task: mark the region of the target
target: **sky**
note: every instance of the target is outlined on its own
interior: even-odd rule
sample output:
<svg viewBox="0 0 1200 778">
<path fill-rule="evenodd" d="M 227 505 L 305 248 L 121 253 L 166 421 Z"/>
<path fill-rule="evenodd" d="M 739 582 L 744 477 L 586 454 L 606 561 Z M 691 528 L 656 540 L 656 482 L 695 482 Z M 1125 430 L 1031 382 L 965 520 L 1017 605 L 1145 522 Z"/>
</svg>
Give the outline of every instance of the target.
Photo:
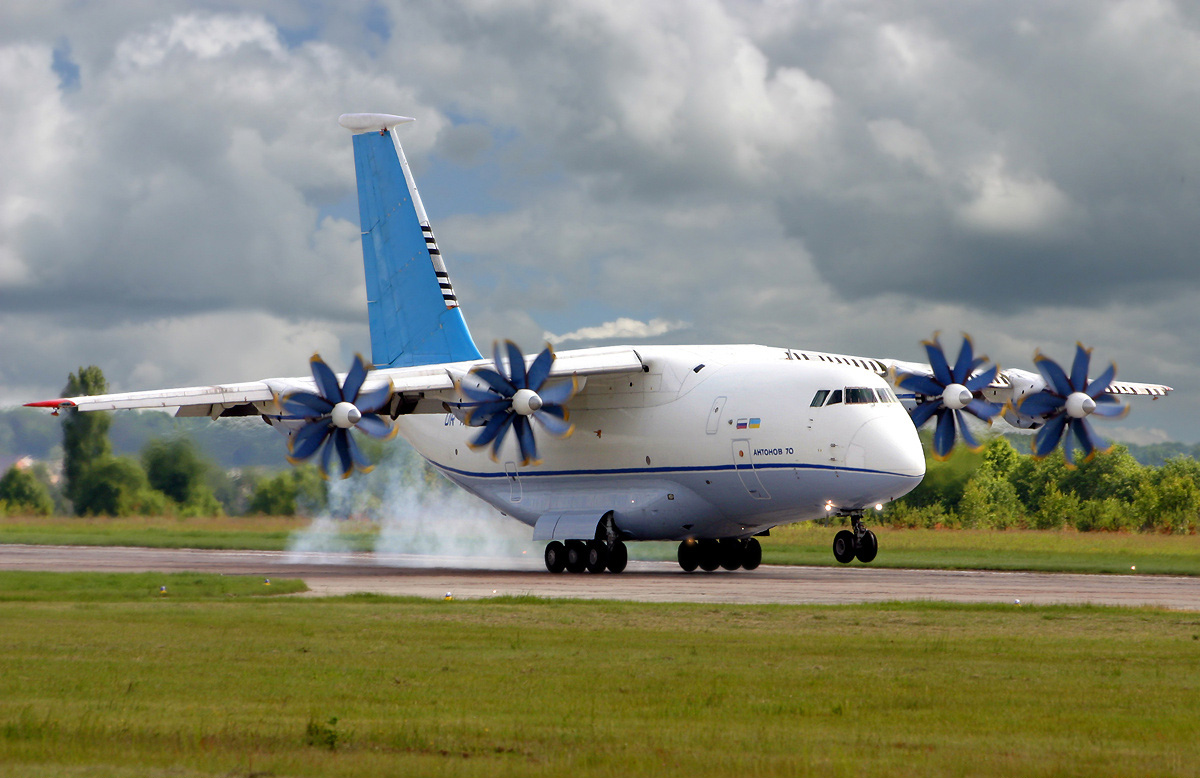
<svg viewBox="0 0 1200 778">
<path fill-rule="evenodd" d="M 1095 422 L 1100 432 L 1129 442 L 1200 441 L 1200 6 L 1163 0 L 1027 2 L 807 2 L 546 0 L 261 2 L 48 0 L 0 5 L 0 405 L 57 397 L 71 370 L 98 364 L 115 392 L 306 374 L 313 351 L 345 370 L 355 352 L 369 353 L 350 137 L 335 121 L 344 112 L 384 112 L 416 117 L 398 130 L 469 325 L 485 353 L 494 339 L 512 338 L 531 353 L 552 337 L 561 349 L 618 343 L 751 343 L 924 361 L 920 342 L 939 330 L 953 357 L 962 331 L 1000 366 L 1031 369 L 1035 350 L 1069 364 L 1077 340 L 1095 349 L 1093 374 L 1115 360 L 1119 378 L 1173 385 L 1170 399 L 1137 401 L 1125 420 Z"/>
</svg>

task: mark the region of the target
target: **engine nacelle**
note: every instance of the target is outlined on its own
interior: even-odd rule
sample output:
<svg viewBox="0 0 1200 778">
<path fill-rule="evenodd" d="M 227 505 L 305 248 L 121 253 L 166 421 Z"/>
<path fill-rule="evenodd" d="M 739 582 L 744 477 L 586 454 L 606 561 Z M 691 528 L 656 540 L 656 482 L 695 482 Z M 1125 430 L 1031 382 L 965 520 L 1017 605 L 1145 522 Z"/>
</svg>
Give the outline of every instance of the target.
<svg viewBox="0 0 1200 778">
<path fill-rule="evenodd" d="M 1010 381 L 1011 389 L 1010 402 L 1003 415 L 1005 421 L 1016 428 L 1025 429 L 1039 429 L 1044 423 L 1047 417 L 1041 416 L 1030 416 L 1019 413 L 1016 409 L 1025 397 L 1045 390 L 1047 386 L 1045 379 L 1039 374 L 1017 369 L 1009 369 L 1004 372 Z"/>
</svg>

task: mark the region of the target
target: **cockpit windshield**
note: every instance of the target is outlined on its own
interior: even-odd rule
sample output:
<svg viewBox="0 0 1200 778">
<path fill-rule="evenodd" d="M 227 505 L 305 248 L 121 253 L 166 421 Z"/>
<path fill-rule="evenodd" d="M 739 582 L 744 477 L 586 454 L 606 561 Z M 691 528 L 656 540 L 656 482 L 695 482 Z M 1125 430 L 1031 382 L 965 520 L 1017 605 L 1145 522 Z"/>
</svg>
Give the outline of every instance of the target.
<svg viewBox="0 0 1200 778">
<path fill-rule="evenodd" d="M 817 407 L 828 406 L 842 403 L 849 404 L 888 403 L 899 403 L 898 399 L 889 387 L 872 388 L 868 387 L 847 387 L 836 389 L 821 389 L 816 392 L 809 407 Z"/>
</svg>

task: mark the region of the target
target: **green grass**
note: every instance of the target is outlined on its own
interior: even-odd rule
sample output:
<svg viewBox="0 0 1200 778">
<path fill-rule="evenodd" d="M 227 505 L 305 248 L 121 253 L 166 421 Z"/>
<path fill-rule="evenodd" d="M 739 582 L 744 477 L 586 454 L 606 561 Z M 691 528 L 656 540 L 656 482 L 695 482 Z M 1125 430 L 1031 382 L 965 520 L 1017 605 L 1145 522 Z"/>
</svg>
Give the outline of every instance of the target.
<svg viewBox="0 0 1200 778">
<path fill-rule="evenodd" d="M 259 597 L 307 592 L 307 587 L 302 581 L 294 579 L 271 579 L 192 573 L 61 573 L 53 574 L 23 571 L 0 571 L 0 602 L 123 602 L 153 600 L 191 601 L 227 597 Z"/>
<path fill-rule="evenodd" d="M 0 603 L 0 762 L 5 776 L 82 775 L 92 776 L 689 775 L 1196 775 L 1200 767 L 1200 618 L 1192 613 L 1091 608 L 904 605 L 822 607 L 671 605 L 506 599 L 491 601 L 415 601 L 363 596 L 342 599 L 230 598 L 219 593 L 182 600 L 149 598 L 135 585 L 110 601 L 80 603 L 73 596 Z"/>
<path fill-rule="evenodd" d="M 869 566 L 935 569 L 980 569 L 1102 573 L 1200 575 L 1200 536 L 1061 531 L 892 529 L 874 526 L 880 545 L 879 555 Z M 773 529 L 770 537 L 762 539 L 765 564 L 833 565 L 831 546 L 835 528 L 805 523 Z"/>
</svg>

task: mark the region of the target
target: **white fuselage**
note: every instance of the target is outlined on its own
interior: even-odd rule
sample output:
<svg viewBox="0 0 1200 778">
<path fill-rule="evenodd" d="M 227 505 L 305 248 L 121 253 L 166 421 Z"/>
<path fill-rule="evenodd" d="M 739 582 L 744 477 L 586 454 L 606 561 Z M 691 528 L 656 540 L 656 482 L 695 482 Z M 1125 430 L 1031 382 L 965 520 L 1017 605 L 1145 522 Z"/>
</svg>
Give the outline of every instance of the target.
<svg viewBox="0 0 1200 778">
<path fill-rule="evenodd" d="M 874 399 L 812 407 L 818 390 L 874 389 L 873 398 L 893 398 L 886 382 L 872 372 L 851 366 L 793 359 L 787 350 L 755 346 L 645 347 L 637 348 L 646 372 L 590 377 L 568 406 L 575 434 L 559 440 L 536 427 L 540 465 L 521 468 L 515 440 L 506 440 L 495 462 L 487 449 L 472 450 L 467 443 L 480 433 L 451 415 L 415 414 L 399 417 L 400 431 L 423 457 L 450 479 L 507 514 L 532 525 L 544 514 L 560 511 L 605 513 L 611 509 L 617 527 L 632 540 L 745 537 L 772 526 L 855 510 L 896 499 L 917 486 L 926 471 L 923 451 L 909 416 L 898 402 Z"/>
</svg>

